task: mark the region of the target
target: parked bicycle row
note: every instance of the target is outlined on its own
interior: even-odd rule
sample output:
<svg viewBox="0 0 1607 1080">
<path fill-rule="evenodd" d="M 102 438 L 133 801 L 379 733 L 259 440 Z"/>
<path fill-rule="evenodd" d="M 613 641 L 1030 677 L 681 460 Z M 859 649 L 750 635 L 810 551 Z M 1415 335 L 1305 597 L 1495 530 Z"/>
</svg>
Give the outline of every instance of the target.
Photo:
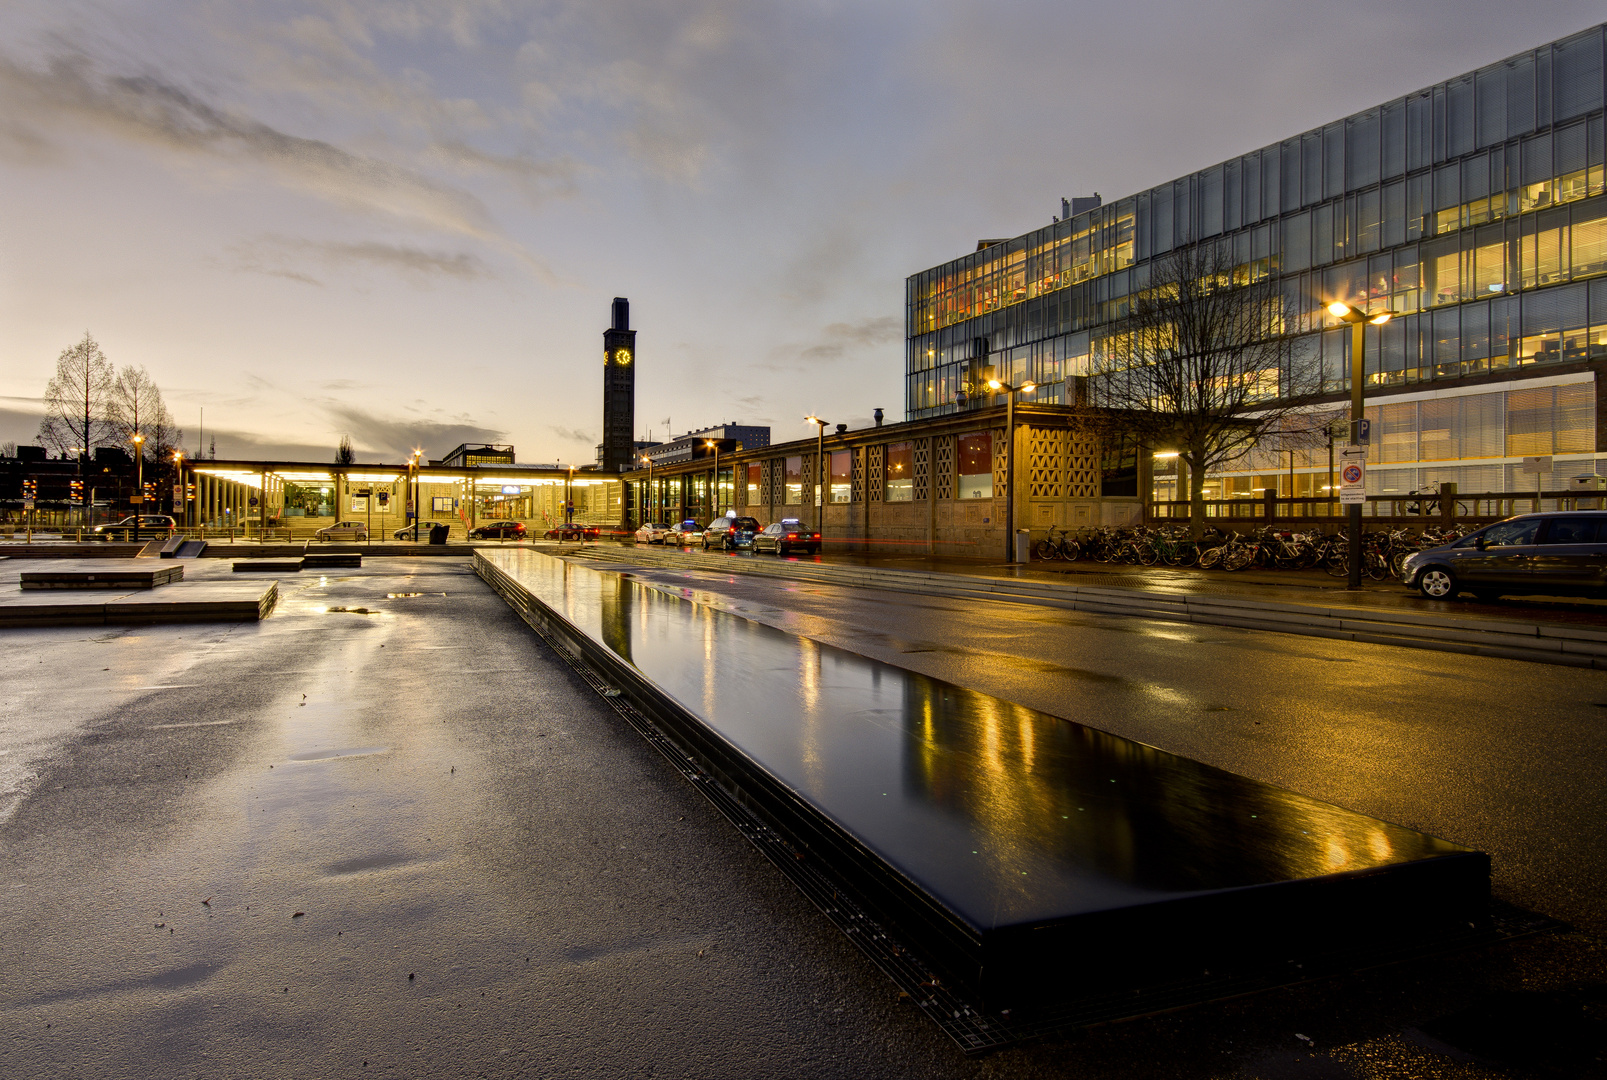
<svg viewBox="0 0 1607 1080">
<path fill-rule="evenodd" d="M 1177 566 L 1234 571 L 1251 568 L 1300 570 L 1320 567 L 1336 578 L 1349 574 L 1349 539 L 1344 530 L 1329 535 L 1315 529 L 1304 533 L 1268 527 L 1248 534 L 1212 528 L 1198 541 L 1191 539 L 1185 526 L 1135 527 L 1099 527 L 1070 532 L 1054 528 L 1034 546 L 1036 558 L 1047 561 L 1084 559 L 1104 563 Z M 1376 581 L 1399 575 L 1401 564 L 1410 553 L 1453 541 L 1464 534 L 1456 529 L 1429 527 L 1415 532 L 1407 528 L 1369 531 L 1363 533 L 1363 573 Z"/>
</svg>

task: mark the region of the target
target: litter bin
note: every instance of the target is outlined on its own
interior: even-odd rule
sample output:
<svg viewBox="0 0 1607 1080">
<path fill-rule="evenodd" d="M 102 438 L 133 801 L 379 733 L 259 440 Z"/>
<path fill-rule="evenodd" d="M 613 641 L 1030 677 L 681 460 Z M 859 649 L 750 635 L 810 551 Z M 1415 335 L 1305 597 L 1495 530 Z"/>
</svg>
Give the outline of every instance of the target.
<svg viewBox="0 0 1607 1080">
<path fill-rule="evenodd" d="M 449 526 L 438 522 L 431 525 L 429 535 L 429 543 L 432 545 L 446 545 L 449 533 Z"/>
<path fill-rule="evenodd" d="M 1029 530 L 1016 530 L 1014 538 L 1013 562 L 1025 564 L 1031 562 L 1031 535 Z"/>
</svg>

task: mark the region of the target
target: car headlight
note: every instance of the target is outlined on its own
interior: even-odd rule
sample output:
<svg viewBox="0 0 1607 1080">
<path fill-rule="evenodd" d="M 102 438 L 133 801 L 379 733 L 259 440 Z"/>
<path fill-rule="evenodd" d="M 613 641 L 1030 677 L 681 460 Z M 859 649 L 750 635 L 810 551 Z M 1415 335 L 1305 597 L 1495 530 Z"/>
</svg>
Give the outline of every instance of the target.
<svg viewBox="0 0 1607 1080">
<path fill-rule="evenodd" d="M 1409 555 L 1402 561 L 1401 568 L 1401 575 L 1403 579 L 1408 579 L 1411 577 L 1416 564 L 1421 560 L 1422 553 L 1414 553 Z"/>
</svg>

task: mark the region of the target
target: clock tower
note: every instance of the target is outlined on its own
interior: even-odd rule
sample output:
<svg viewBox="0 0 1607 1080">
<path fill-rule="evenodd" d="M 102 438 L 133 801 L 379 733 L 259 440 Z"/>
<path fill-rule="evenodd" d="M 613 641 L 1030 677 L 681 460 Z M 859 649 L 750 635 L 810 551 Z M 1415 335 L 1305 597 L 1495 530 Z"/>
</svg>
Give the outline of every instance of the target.
<svg viewBox="0 0 1607 1080">
<path fill-rule="evenodd" d="M 634 404 L 635 332 L 629 326 L 629 299 L 616 297 L 612 306 L 612 324 L 604 333 L 604 408 L 601 465 L 602 472 L 616 474 L 633 466 L 635 447 Z"/>
</svg>

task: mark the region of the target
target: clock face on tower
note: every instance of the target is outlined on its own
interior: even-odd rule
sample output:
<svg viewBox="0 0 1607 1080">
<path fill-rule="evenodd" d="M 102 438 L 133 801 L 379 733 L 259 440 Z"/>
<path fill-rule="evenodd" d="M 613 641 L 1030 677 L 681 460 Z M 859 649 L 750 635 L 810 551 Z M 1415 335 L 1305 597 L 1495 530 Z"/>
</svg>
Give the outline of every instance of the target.
<svg viewBox="0 0 1607 1080">
<path fill-rule="evenodd" d="M 632 358 L 630 350 L 622 348 L 615 350 L 613 357 L 614 363 L 619 366 L 628 366 L 631 362 Z"/>
</svg>

